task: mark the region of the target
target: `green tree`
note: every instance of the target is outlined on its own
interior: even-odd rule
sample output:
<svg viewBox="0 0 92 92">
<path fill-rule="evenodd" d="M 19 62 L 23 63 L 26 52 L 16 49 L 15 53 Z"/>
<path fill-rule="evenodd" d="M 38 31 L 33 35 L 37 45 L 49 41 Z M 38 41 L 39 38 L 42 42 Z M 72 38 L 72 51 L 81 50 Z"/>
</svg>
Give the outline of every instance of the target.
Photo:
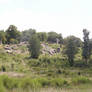
<svg viewBox="0 0 92 92">
<path fill-rule="evenodd" d="M 36 30 L 35 29 L 31 29 L 31 28 L 27 30 L 25 30 L 23 31 L 21 37 L 21 41 L 29 41 L 32 35 L 36 34 Z"/>
<path fill-rule="evenodd" d="M 63 39 L 62 34 L 58 34 L 57 38 L 59 39 L 59 43 L 62 44 L 63 44 Z"/>
<path fill-rule="evenodd" d="M 2 44 L 6 43 L 6 32 L 5 34 L 4 30 L 0 30 L 0 40 L 1 44 L 4 43 Z"/>
<path fill-rule="evenodd" d="M 29 42 L 29 47 L 28 45 L 29 51 L 31 54 L 31 58 L 38 58 L 40 54 L 40 49 L 41 47 L 40 42 L 36 34 L 32 36 Z"/>
<path fill-rule="evenodd" d="M 84 35 L 83 39 L 84 39 L 82 51 L 82 56 L 86 63 L 87 65 L 88 59 L 89 59 L 91 54 L 90 51 L 89 38 L 89 31 L 87 29 L 83 29 L 83 35 Z"/>
<path fill-rule="evenodd" d="M 18 31 L 16 26 L 12 25 L 11 24 L 7 30 L 6 31 L 7 36 L 6 34 L 7 39 L 7 43 L 11 43 L 11 39 L 14 39 L 18 41 L 20 37 L 20 32 Z"/>
<path fill-rule="evenodd" d="M 91 55 L 92 53 L 92 39 L 90 39 L 89 42 L 89 49 Z"/>
<path fill-rule="evenodd" d="M 40 41 L 47 41 L 47 33 L 45 32 L 38 32 L 37 35 Z"/>
<path fill-rule="evenodd" d="M 76 53 L 77 53 L 78 49 L 75 38 L 73 37 L 75 36 L 71 36 L 67 37 L 67 42 L 65 46 L 65 54 L 67 55 L 70 66 L 73 66 L 74 62 L 74 58 Z"/>
<path fill-rule="evenodd" d="M 61 34 L 56 34 L 58 33 L 51 31 L 53 32 L 49 32 L 48 34 L 48 38 L 47 41 L 52 43 L 56 43 L 57 40 L 55 39 L 59 39 L 59 43 L 63 43 L 63 38 Z"/>
<path fill-rule="evenodd" d="M 74 36 L 70 36 L 74 39 L 76 45 L 78 46 L 76 47 L 82 47 L 83 44 L 80 38 Z M 68 41 L 68 39 L 69 37 L 65 38 L 64 37 L 63 44 L 66 45 Z"/>
</svg>

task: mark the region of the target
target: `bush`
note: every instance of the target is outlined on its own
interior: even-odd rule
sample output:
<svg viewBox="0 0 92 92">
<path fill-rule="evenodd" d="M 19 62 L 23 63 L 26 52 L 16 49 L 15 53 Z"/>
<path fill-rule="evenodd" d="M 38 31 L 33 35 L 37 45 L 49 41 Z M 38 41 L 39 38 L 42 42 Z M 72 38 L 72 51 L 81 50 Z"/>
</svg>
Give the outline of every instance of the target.
<svg viewBox="0 0 92 92">
<path fill-rule="evenodd" d="M 39 88 L 41 87 L 40 83 L 35 79 L 25 78 L 21 81 L 20 87 L 21 85 L 21 88 L 25 89 L 29 89 L 32 88 L 30 89 Z"/>
<path fill-rule="evenodd" d="M 62 60 L 63 61 L 61 56 L 57 55 L 59 56 L 55 55 L 51 56 L 45 55 L 46 56 L 43 55 L 39 57 L 39 61 L 42 63 L 53 64 L 60 62 L 60 64 Z"/>
<path fill-rule="evenodd" d="M 47 56 L 41 56 L 40 58 L 39 56 L 39 60 L 41 63 L 45 63 L 50 64 L 52 61 L 51 57 Z"/>
<path fill-rule="evenodd" d="M 0 92 L 6 92 L 6 90 L 4 86 L 1 78 L 0 79 Z"/>
<path fill-rule="evenodd" d="M 33 66 L 38 66 L 40 62 L 36 59 L 32 59 L 28 61 L 28 65 Z"/>
<path fill-rule="evenodd" d="M 3 84 L 5 88 L 9 89 L 18 88 L 18 79 L 14 78 L 10 78 L 7 76 L 1 76 L 2 78 Z"/>
<path fill-rule="evenodd" d="M 50 78 L 52 79 L 48 78 L 34 78 L 26 77 L 19 79 L 21 78 L 16 78 L 10 77 L 3 75 L 4 76 L 0 76 L 0 92 L 7 92 L 4 90 L 11 90 L 12 91 L 14 89 L 18 89 L 16 88 L 25 90 L 25 92 L 29 92 L 27 91 L 31 89 L 32 90 L 36 89 L 39 90 L 41 88 L 47 87 L 60 88 L 69 86 L 71 84 L 76 85 L 90 83 L 92 82 L 87 78 L 85 77 L 80 76 L 82 77 L 77 77 L 72 79 L 71 82 L 68 82 L 67 80 L 59 78 Z"/>
<path fill-rule="evenodd" d="M 29 46 L 28 46 L 30 54 L 31 54 L 31 58 L 38 58 L 40 54 L 40 49 L 41 47 L 40 42 L 37 36 L 38 35 L 33 35 L 30 40 L 29 42 Z"/>
<path fill-rule="evenodd" d="M 10 41 L 11 44 L 18 44 L 18 40 L 11 38 Z"/>
<path fill-rule="evenodd" d="M 44 78 L 39 78 L 38 81 L 41 85 L 42 87 L 46 87 L 50 85 L 50 81 L 48 79 Z"/>
<path fill-rule="evenodd" d="M 80 76 L 80 77 L 73 78 L 72 81 L 73 84 L 81 84 L 90 83 L 92 81 L 88 79 L 88 78 Z"/>
<path fill-rule="evenodd" d="M 61 87 L 67 85 L 68 83 L 66 80 L 58 78 L 54 79 L 52 79 L 51 82 L 51 86 L 57 87 Z"/>
</svg>

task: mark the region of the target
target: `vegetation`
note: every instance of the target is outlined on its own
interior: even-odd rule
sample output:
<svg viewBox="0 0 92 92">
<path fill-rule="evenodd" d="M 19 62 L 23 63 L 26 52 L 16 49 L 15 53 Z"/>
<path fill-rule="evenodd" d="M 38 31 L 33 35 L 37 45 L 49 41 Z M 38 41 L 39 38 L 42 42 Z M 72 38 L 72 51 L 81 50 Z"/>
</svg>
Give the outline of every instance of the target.
<svg viewBox="0 0 92 92">
<path fill-rule="evenodd" d="M 18 31 L 16 26 L 12 25 L 11 24 L 7 30 L 6 31 L 7 36 L 6 34 L 7 42 L 8 43 L 10 44 L 11 43 L 17 43 L 20 35 L 19 31 Z"/>
<path fill-rule="evenodd" d="M 68 58 L 68 60 L 70 64 L 70 66 L 73 66 L 74 62 L 74 57 L 78 50 L 77 46 L 75 42 L 76 41 L 73 36 L 71 36 L 67 38 L 67 41 L 66 48 L 65 52 Z"/>
<path fill-rule="evenodd" d="M 78 87 L 85 84 L 85 82 L 88 86 L 89 84 L 92 85 L 92 81 L 89 79 L 85 77 L 77 77 L 70 80 L 72 81 L 64 80 L 66 79 L 56 78 L 49 79 L 47 78 L 36 78 L 26 77 L 19 79 L 21 78 L 15 78 L 11 77 L 11 78 L 5 75 L 1 76 L 0 77 L 0 83 L 2 83 L 2 85 L 0 87 L 0 91 L 5 92 L 6 92 L 5 90 L 9 91 L 10 92 L 14 90 L 14 89 L 23 90 L 25 90 L 20 92 L 24 92 L 25 91 L 30 92 L 32 90 L 34 92 L 34 90 L 37 91 L 37 90 L 41 90 L 41 88 L 46 88 L 48 89 L 50 87 L 56 89 L 66 88 L 69 89 L 73 89 L 73 87 Z"/>
<path fill-rule="evenodd" d="M 4 43 L 2 44 L 6 43 L 7 39 L 6 41 L 6 34 L 2 29 L 0 32 L 0 40 L 1 44 Z"/>
<path fill-rule="evenodd" d="M 63 39 L 61 34 L 57 34 L 56 32 L 49 32 L 48 35 L 48 40 L 47 38 L 48 42 L 50 42 L 55 43 L 57 40 L 58 39 L 60 43 L 63 43 Z"/>
<path fill-rule="evenodd" d="M 84 39 L 83 42 L 80 38 L 73 36 L 69 36 L 63 39 L 62 35 L 55 32 L 51 32 L 47 33 L 43 32 L 38 32 L 37 33 L 35 29 L 30 29 L 22 31 L 23 32 L 18 31 L 16 26 L 12 25 L 10 25 L 8 29 L 6 31 L 2 30 L 0 32 L 0 43 L 1 41 L 0 50 L 0 92 L 26 92 L 34 91 L 32 92 L 42 91 L 50 89 L 55 89 L 54 91 L 58 90 L 62 92 L 62 91 L 69 90 L 69 92 L 73 92 L 75 91 L 73 90 L 78 88 L 79 92 L 90 92 L 89 89 L 91 89 L 92 90 L 91 86 L 92 84 L 92 39 L 89 39 L 89 33 L 88 31 L 84 29 L 83 31 L 84 35 Z"/>
<path fill-rule="evenodd" d="M 29 47 L 28 45 L 29 49 L 30 53 L 31 53 L 31 57 L 34 58 L 38 58 L 38 57 L 40 53 L 40 49 L 41 45 L 40 47 L 40 42 L 37 36 L 38 35 L 33 35 L 30 40 L 29 43 Z"/>
<path fill-rule="evenodd" d="M 47 41 L 47 33 L 43 32 L 38 32 L 37 35 L 40 41 Z"/>
<path fill-rule="evenodd" d="M 82 55 L 86 63 L 87 63 L 89 58 L 90 58 L 91 52 L 90 54 L 89 41 L 89 32 L 85 29 L 83 30 L 84 36 L 84 42 L 83 47 L 83 51 Z"/>
<path fill-rule="evenodd" d="M 36 30 L 34 29 L 27 29 L 29 30 L 25 30 L 21 33 L 21 37 L 20 40 L 23 41 L 29 41 L 32 35 L 36 34 Z"/>
</svg>

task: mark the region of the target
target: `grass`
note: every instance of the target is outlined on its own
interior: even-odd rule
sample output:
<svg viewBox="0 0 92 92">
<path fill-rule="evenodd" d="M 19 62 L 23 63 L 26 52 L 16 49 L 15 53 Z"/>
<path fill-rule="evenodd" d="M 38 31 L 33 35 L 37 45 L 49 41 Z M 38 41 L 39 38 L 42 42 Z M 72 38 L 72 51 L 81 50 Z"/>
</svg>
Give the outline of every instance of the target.
<svg viewBox="0 0 92 92">
<path fill-rule="evenodd" d="M 26 91 L 22 89 L 14 89 L 11 91 L 6 91 L 9 92 L 92 92 L 92 88 L 88 89 L 81 89 L 77 88 L 73 89 L 61 89 L 49 88 L 44 88 L 39 90 L 33 89 L 35 90 L 30 90 Z"/>
<path fill-rule="evenodd" d="M 31 89 L 32 91 L 33 92 L 38 92 L 39 89 L 39 92 L 41 92 L 43 89 L 43 92 L 44 92 L 44 89 L 47 89 L 46 92 L 47 92 L 48 89 L 52 90 L 56 91 L 56 92 L 60 91 L 61 92 L 62 90 L 64 90 L 62 91 L 67 90 L 66 92 L 69 90 L 70 90 L 70 92 L 73 92 L 71 91 L 77 89 L 76 90 L 80 89 L 78 90 L 82 90 L 87 89 L 85 90 L 91 89 L 92 81 L 92 80 L 89 79 L 89 78 L 81 76 L 79 77 L 74 78 L 70 80 L 69 79 L 67 80 L 63 78 L 43 78 L 41 77 L 37 78 L 33 78 L 26 76 L 28 77 L 17 78 L 13 77 L 9 77 L 4 75 L 2 76 L 0 76 L 0 83 L 1 87 L 0 85 L 0 90 L 3 90 L 0 92 L 5 92 L 5 90 L 7 90 L 11 92 L 14 90 L 24 90 L 24 92 L 30 92 Z M 17 92 L 21 92 L 23 91 L 19 91 Z M 53 89 L 50 89 L 51 88 Z"/>
<path fill-rule="evenodd" d="M 32 59 L 28 58 L 31 56 L 27 53 L 22 53 L 18 54 L 17 53 L 11 54 L 5 53 L 2 48 L 1 50 L 0 57 L 0 71 L 2 71 L 4 67 L 6 73 L 8 74 L 10 72 L 16 73 L 16 72 L 24 74 L 26 76 L 19 78 L 20 77 L 4 76 L 6 75 L 0 76 L 0 92 L 6 92 L 7 89 L 7 92 L 91 92 L 92 90 L 91 86 L 92 84 L 92 70 L 91 66 L 92 64 L 90 59 L 90 68 L 89 66 L 81 67 L 80 66 L 84 64 L 82 61 L 80 54 L 80 53 L 77 54 L 75 60 L 75 65 L 72 67 L 69 66 L 69 62 L 67 61 L 67 57 L 61 54 L 56 54 L 52 56 L 46 55 L 39 55 L 41 56 L 37 59 Z M 17 49 L 21 49 L 24 52 L 25 52 L 27 48 L 24 46 L 22 46 Z M 54 49 L 56 45 L 52 45 L 52 46 Z M 80 72 L 80 75 L 77 74 Z"/>
</svg>

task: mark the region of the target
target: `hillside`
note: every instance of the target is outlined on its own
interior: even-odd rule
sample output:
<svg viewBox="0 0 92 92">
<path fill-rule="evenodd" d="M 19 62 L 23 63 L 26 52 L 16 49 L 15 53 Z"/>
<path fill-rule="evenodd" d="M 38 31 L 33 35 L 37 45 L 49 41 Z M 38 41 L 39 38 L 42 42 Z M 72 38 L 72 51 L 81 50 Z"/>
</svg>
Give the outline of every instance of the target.
<svg viewBox="0 0 92 92">
<path fill-rule="evenodd" d="M 72 67 L 69 66 L 67 59 L 65 55 L 63 55 L 63 53 L 62 49 L 64 49 L 64 46 L 61 47 L 61 49 L 58 44 L 47 44 L 41 43 L 42 48 L 41 49 L 41 53 L 38 59 L 30 59 L 30 54 L 28 50 L 27 45 L 26 43 L 20 43 L 20 44 L 2 45 L 0 47 L 0 75 L 1 75 L 5 75 L 9 77 L 9 78 L 5 77 L 5 79 L 9 80 L 10 77 L 17 79 L 15 78 L 22 80 L 22 79 L 26 81 L 24 83 L 28 82 L 28 84 L 25 84 L 27 88 L 28 86 L 31 87 L 31 85 L 34 85 L 29 83 L 34 83 L 34 80 L 37 80 L 35 81 L 42 84 L 33 84 L 35 85 L 34 88 L 37 86 L 39 89 L 39 85 L 42 85 L 43 89 L 44 87 L 57 88 L 66 88 L 62 90 L 68 89 L 69 86 L 70 92 L 76 88 L 78 88 L 78 90 L 81 90 L 82 87 L 84 89 L 86 85 L 88 85 L 88 89 L 87 86 L 85 90 L 87 90 L 91 88 L 90 86 L 92 83 L 91 84 L 92 78 L 92 69 L 91 67 L 92 63 L 90 62 L 88 66 L 85 65 L 82 60 L 81 53 L 81 47 L 78 54 L 76 55 L 75 60 L 75 65 Z M 58 53 L 57 49 L 60 48 L 60 51 Z M 13 86 L 11 87 L 16 89 L 16 87 L 14 86 Z M 13 78 L 11 81 L 11 83 L 13 82 Z M 11 90 L 9 87 L 7 88 L 10 90 Z M 77 91 L 72 91 L 75 92 L 79 92 Z M 1 80 L 3 77 L 1 76 Z M 30 81 L 33 80 L 33 82 Z M 29 82 L 27 81 L 30 80 Z M 14 85 L 15 85 L 15 84 L 11 84 Z M 23 87 L 22 84 L 21 86 Z M 27 78 L 29 79 L 26 79 Z"/>
</svg>

